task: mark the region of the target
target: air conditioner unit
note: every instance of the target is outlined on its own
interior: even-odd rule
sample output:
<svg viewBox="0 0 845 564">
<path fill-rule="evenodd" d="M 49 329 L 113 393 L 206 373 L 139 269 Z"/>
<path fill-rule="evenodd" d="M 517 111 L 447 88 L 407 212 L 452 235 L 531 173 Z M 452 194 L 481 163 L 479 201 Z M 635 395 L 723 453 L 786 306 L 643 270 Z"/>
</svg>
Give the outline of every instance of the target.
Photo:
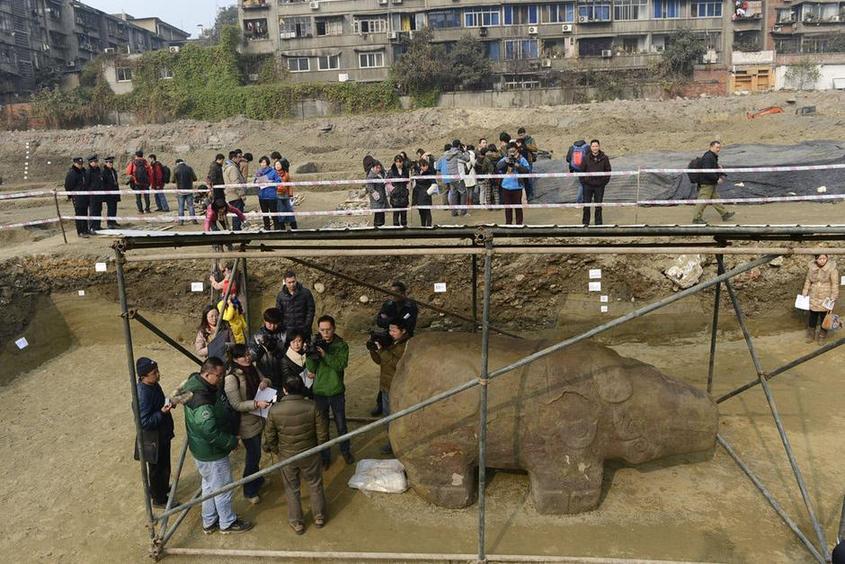
<svg viewBox="0 0 845 564">
<path fill-rule="evenodd" d="M 409 39 L 413 39 L 415 35 L 415 32 L 413 31 L 409 31 L 408 34 Z"/>
<path fill-rule="evenodd" d="M 175 54 L 180 52 L 180 47 L 178 46 L 169 46 L 168 50 L 169 50 L 170 53 Z"/>
<path fill-rule="evenodd" d="M 349 81 L 349 77 L 348 73 L 339 73 L 338 76 L 338 81 L 341 82 L 345 82 Z"/>
<path fill-rule="evenodd" d="M 259 79 L 259 74 L 257 73 L 252 73 L 248 74 L 248 80 L 252 82 L 257 82 Z"/>
<path fill-rule="evenodd" d="M 280 33 L 280 38 L 283 39 L 292 39 L 296 37 L 296 33 L 294 32 L 284 32 Z"/>
<path fill-rule="evenodd" d="M 393 0 L 393 4 L 402 4 L 402 1 L 404 0 Z"/>
<path fill-rule="evenodd" d="M 552 60 L 550 59 L 543 59 L 541 65 L 542 67 L 546 68 L 550 68 L 552 65 Z"/>
<path fill-rule="evenodd" d="M 614 55 L 613 54 L 612 50 L 608 49 L 601 51 L 601 57 L 604 58 L 610 58 Z"/>
<path fill-rule="evenodd" d="M 528 33 L 536 35 L 538 32 L 538 27 L 536 26 L 529 26 L 528 29 Z"/>
<path fill-rule="evenodd" d="M 390 0 L 379 0 L 379 5 L 387 5 L 389 1 Z"/>
<path fill-rule="evenodd" d="M 587 23 L 592 20 L 587 16 L 579 16 L 578 19 L 578 23 Z"/>
<path fill-rule="evenodd" d="M 395 31 L 392 31 L 388 33 L 388 37 L 390 41 L 397 41 L 399 38 L 399 33 Z"/>
<path fill-rule="evenodd" d="M 76 62 L 72 60 L 67 62 L 67 67 L 69 68 L 73 68 L 76 66 Z"/>
<path fill-rule="evenodd" d="M 487 37 L 488 35 L 488 29 L 485 27 L 480 27 L 479 29 L 479 33 L 480 37 Z"/>
<path fill-rule="evenodd" d="M 572 24 L 562 24 L 561 29 L 563 33 L 571 33 L 573 28 Z"/>
<path fill-rule="evenodd" d="M 318 10 L 320 6 L 320 4 L 318 0 L 315 0 L 310 2 L 310 8 L 313 10 Z"/>
<path fill-rule="evenodd" d="M 106 48 L 102 51 L 106 54 L 113 54 L 115 53 L 115 49 L 113 48 Z"/>
</svg>

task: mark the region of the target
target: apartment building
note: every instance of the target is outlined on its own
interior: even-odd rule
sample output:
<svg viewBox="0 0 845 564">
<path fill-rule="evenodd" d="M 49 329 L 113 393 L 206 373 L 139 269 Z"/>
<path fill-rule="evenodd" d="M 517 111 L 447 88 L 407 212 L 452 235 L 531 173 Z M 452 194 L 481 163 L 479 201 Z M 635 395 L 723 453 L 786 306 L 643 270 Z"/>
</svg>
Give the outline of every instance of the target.
<svg viewBox="0 0 845 564">
<path fill-rule="evenodd" d="M 184 43 L 190 35 L 153 17 L 140 20 L 143 25 L 137 25 L 131 16 L 108 14 L 79 2 L 67 0 L 0 0 L 0 103 L 6 103 L 27 95 L 41 85 L 59 81 L 72 83 L 86 63 L 102 53 L 112 52 L 135 53 Z M 156 20 L 154 30 L 149 29 L 148 20 Z"/>
<path fill-rule="evenodd" d="M 681 28 L 694 30 L 704 36 L 709 50 L 702 63 L 726 67 L 735 29 L 730 18 L 733 4 L 717 0 L 585 0 L 573 1 L 403 0 L 240 0 L 239 15 L 248 54 L 279 54 L 293 81 L 379 81 L 387 78 L 390 65 L 403 53 L 402 39 L 425 27 L 434 31 L 434 41 L 448 45 L 468 34 L 481 40 L 497 74 L 500 87 L 530 87 L 551 83 L 564 70 L 617 69 L 646 69 L 671 41 L 671 33 Z"/>
<path fill-rule="evenodd" d="M 845 1 L 834 2 L 789 0 L 772 0 L 770 7 L 770 32 L 766 47 L 782 54 L 806 53 L 813 54 L 836 52 L 845 53 Z"/>
</svg>

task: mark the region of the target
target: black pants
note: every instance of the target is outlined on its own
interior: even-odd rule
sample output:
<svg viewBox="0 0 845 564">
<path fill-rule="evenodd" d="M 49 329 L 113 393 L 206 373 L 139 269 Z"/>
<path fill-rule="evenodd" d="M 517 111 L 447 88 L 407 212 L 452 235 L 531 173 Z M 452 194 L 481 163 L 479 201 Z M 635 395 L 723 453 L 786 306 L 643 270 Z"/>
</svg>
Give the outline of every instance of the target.
<svg viewBox="0 0 845 564">
<path fill-rule="evenodd" d="M 101 230 L 101 220 L 103 209 L 103 198 L 95 196 L 91 198 L 89 210 L 90 210 L 89 215 L 96 218 L 89 221 L 89 226 L 91 230 Z"/>
<path fill-rule="evenodd" d="M 89 216 L 90 199 L 88 196 L 73 196 L 74 214 L 77 216 Z M 89 224 L 88 219 L 76 219 L 75 222 L 76 230 L 78 235 L 87 234 L 89 233 Z"/>
<path fill-rule="evenodd" d="M 407 226 L 407 211 L 394 211 L 393 214 L 393 226 Z"/>
<path fill-rule="evenodd" d="M 160 437 L 157 464 L 148 463 L 148 475 L 150 487 L 150 496 L 154 503 L 166 503 L 168 497 L 170 476 L 171 472 L 170 451 L 170 445 L 171 441 Z"/>
<path fill-rule="evenodd" d="M 828 311 L 810 311 L 809 315 L 808 328 L 814 329 L 823 321 Z"/>
<path fill-rule="evenodd" d="M 322 414 L 326 421 L 329 421 L 329 411 L 330 408 L 335 420 L 335 424 L 338 436 L 345 435 L 348 431 L 345 413 L 345 394 L 339 394 L 334 396 L 324 396 L 314 395 L 314 401 L 318 411 Z M 350 453 L 350 441 L 346 440 L 341 442 L 339 446 L 341 453 Z M 327 449 L 320 452 L 321 458 L 325 461 L 330 460 L 330 450 Z"/>
<path fill-rule="evenodd" d="M 374 226 L 376 227 L 383 226 L 385 222 L 385 212 L 374 212 L 373 221 Z"/>
<path fill-rule="evenodd" d="M 605 186 L 594 186 L 584 185 L 584 203 L 592 203 L 590 202 L 601 203 L 603 200 Z M 584 207 L 582 214 L 582 223 L 585 225 L 589 225 L 590 221 L 590 207 Z M 602 208 L 598 205 L 595 209 L 595 225 L 602 225 Z"/>
<path fill-rule="evenodd" d="M 150 213 L 150 197 L 149 193 L 142 194 L 136 194 L 136 205 L 139 212 L 142 213 L 145 211 Z M 131 188 L 136 191 L 145 191 L 149 190 L 149 187 L 144 187 L 136 185 L 132 185 Z M 142 195 L 143 197 L 143 207 L 142 204 Z"/>
<path fill-rule="evenodd" d="M 109 199 L 106 201 L 107 213 L 107 225 L 110 227 L 117 225 L 115 219 L 117 215 L 117 201 L 113 199 Z"/>
<path fill-rule="evenodd" d="M 502 189 L 503 197 L 502 203 L 505 205 L 512 205 L 521 204 L 523 189 L 514 190 L 506 189 Z M 523 208 L 519 207 L 520 208 L 505 208 L 505 214 L 506 224 L 511 225 L 513 222 L 513 212 L 515 212 L 516 225 L 523 225 Z"/>
<path fill-rule="evenodd" d="M 262 213 L 277 213 L 277 199 L 259 199 L 259 203 Z M 274 228 L 279 231 L 281 228 L 278 216 L 272 216 L 272 222 L 270 217 L 264 216 L 262 218 L 265 230 L 270 230 Z"/>
<path fill-rule="evenodd" d="M 420 218 L 421 226 L 432 226 L 432 215 L 430 209 L 420 209 L 418 211 Z"/>
</svg>

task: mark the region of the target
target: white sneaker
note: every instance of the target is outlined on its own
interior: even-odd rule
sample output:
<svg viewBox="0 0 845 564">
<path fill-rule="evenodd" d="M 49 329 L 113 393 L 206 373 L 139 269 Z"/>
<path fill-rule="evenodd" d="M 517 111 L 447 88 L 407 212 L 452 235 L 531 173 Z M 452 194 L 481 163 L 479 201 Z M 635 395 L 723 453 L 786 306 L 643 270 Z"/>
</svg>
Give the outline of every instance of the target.
<svg viewBox="0 0 845 564">
<path fill-rule="evenodd" d="M 260 497 L 257 495 L 253 497 L 246 498 L 249 503 L 253 505 L 257 505 L 260 501 Z"/>
</svg>

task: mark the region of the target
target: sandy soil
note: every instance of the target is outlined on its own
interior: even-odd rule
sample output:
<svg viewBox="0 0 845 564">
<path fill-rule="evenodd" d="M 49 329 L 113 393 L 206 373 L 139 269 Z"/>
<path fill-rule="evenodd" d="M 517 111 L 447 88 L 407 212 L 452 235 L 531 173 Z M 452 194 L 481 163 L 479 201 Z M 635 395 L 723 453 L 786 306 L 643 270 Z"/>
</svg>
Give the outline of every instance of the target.
<svg viewBox="0 0 845 564">
<path fill-rule="evenodd" d="M 0 549 L 14 562 L 144 561 L 146 545 L 138 467 L 131 458 L 133 428 L 128 413 L 126 365 L 116 305 L 92 293 L 83 298 L 75 294 L 54 295 L 52 308 L 43 307 L 26 334 L 34 346 L 56 343 L 49 360 L 0 389 L 0 410 L 4 415 L 0 469 L 7 481 L 0 498 L 0 513 L 14 515 L 16 524 L 0 541 Z M 538 516 L 530 499 L 526 475 L 496 471 L 489 487 L 489 552 L 555 554 L 742 562 L 796 562 L 809 560 L 800 545 L 723 451 L 718 450 L 711 456 L 685 457 L 633 467 L 613 463 L 606 468 L 604 498 L 599 510 L 574 517 Z M 173 540 L 173 546 L 382 551 L 473 552 L 477 509 L 450 511 L 428 505 L 411 492 L 401 495 L 365 495 L 345 487 L 352 470 L 336 460 L 327 476 L 331 520 L 324 530 L 309 529 L 303 538 L 288 532 L 280 480 L 274 477 L 261 504 L 252 508 L 238 494 L 235 507 L 245 517 L 257 521 L 256 531 L 238 538 L 206 537 L 199 530 L 198 515 L 193 511 Z M 845 360 L 845 353 L 837 351 L 779 377 L 772 385 L 787 429 L 829 539 L 836 535 L 845 475 L 838 454 L 845 445 L 839 401 L 845 387 L 832 368 Z M 721 405 L 722 431 L 808 535 L 813 535 L 760 388 Z M 653 325 L 650 332 L 610 334 L 601 340 L 684 380 L 703 386 L 706 379 L 707 333 L 697 330 L 658 334 Z M 814 348 L 802 342 L 798 319 L 774 321 L 783 329 L 764 331 L 773 321 L 762 317 L 752 321 L 760 352 L 767 369 Z M 727 320 L 720 335 L 715 394 L 723 392 L 754 377 L 751 363 L 736 328 Z M 365 353 L 360 335 L 345 332 L 353 341 L 348 393 L 350 415 L 366 415 L 376 388 L 377 372 Z M 135 327 L 136 355 L 154 356 L 162 367 L 164 389 L 171 390 L 191 368 L 190 362 Z M 170 315 L 150 315 L 161 327 L 187 342 L 191 330 L 184 319 Z M 357 457 L 376 457 L 384 436 L 374 435 L 353 444 Z M 177 495 L 187 499 L 199 484 L 190 460 Z M 181 412 L 177 412 L 177 450 L 184 435 Z M 244 452 L 233 454 L 239 472 Z M 549 330 L 543 336 L 562 336 L 561 330 Z M 4 353 L 4 364 L 17 359 Z"/>
</svg>

